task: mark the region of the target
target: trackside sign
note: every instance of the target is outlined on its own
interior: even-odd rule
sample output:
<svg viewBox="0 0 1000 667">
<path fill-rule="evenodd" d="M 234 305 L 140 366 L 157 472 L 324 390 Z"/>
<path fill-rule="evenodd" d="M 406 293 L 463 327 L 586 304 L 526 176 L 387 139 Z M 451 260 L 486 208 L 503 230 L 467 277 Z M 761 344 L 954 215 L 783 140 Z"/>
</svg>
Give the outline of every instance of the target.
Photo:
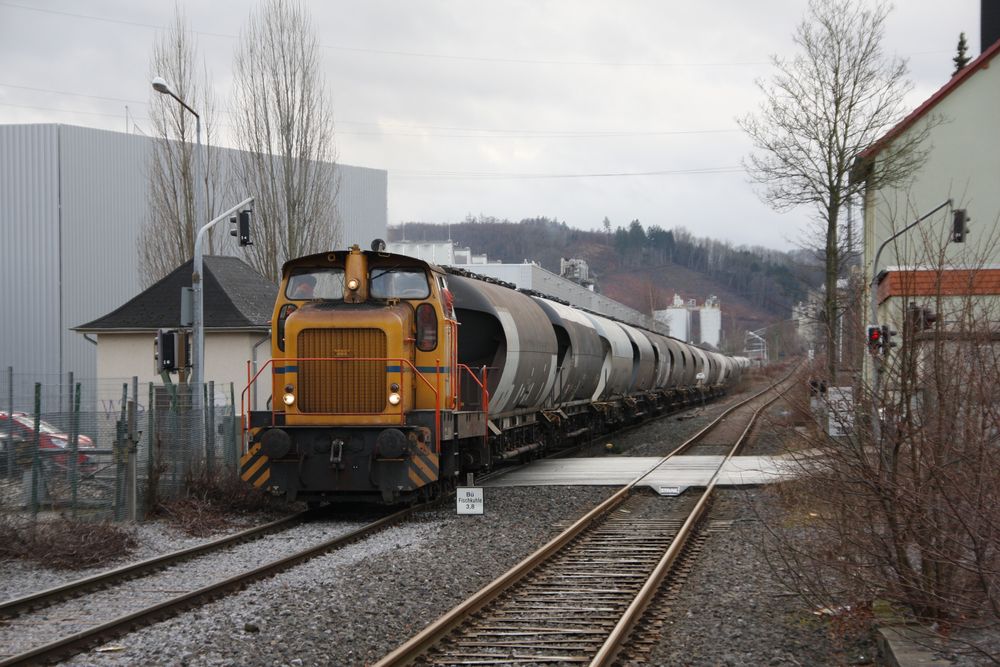
<svg viewBox="0 0 1000 667">
<path fill-rule="evenodd" d="M 456 492 L 457 506 L 457 514 L 476 514 L 480 515 L 484 514 L 484 492 L 482 487 L 458 487 Z"/>
</svg>

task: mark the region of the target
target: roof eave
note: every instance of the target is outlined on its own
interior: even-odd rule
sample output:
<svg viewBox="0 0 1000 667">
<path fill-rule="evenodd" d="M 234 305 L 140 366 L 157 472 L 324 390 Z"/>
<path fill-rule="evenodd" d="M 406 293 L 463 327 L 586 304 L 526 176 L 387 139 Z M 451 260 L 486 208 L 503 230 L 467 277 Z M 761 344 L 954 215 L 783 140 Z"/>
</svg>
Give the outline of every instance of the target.
<svg viewBox="0 0 1000 667">
<path fill-rule="evenodd" d="M 858 154 L 859 158 L 871 161 L 895 139 L 928 113 L 953 91 L 976 72 L 982 69 L 987 69 L 991 60 L 1000 52 L 1000 41 L 997 41 L 970 63 L 956 74 L 938 90 L 868 148 Z"/>
<path fill-rule="evenodd" d="M 133 327 L 111 328 L 98 328 L 82 326 L 83 327 L 74 327 L 69 330 L 79 333 L 92 334 L 113 333 L 117 334 L 134 333 L 147 333 L 159 331 L 159 327 L 137 328 Z M 261 325 L 254 325 L 234 327 L 205 327 L 205 333 L 238 333 L 245 332 L 249 333 L 260 332 L 266 332 L 270 330 L 270 324 L 265 324 Z"/>
</svg>

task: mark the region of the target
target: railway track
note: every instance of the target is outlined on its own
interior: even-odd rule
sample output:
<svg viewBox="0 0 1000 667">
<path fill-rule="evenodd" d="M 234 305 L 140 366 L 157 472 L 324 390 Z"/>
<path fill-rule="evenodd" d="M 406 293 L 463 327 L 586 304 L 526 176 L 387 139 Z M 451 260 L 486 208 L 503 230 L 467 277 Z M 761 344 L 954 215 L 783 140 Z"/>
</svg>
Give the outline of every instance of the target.
<svg viewBox="0 0 1000 667">
<path fill-rule="evenodd" d="M 0 647 L 0 665 L 33 664 L 64 658 L 143 626 L 159 621 L 245 587 L 248 583 L 280 572 L 317 555 L 331 551 L 404 519 L 411 509 L 318 544 L 311 548 L 242 572 L 182 591 L 176 582 L 186 580 L 185 572 L 180 565 L 268 536 L 292 529 L 308 520 L 316 511 L 304 512 L 198 545 L 113 569 L 27 595 L 0 602 Z M 91 596 L 112 597 L 125 582 L 132 582 L 144 589 L 143 594 L 160 594 L 157 602 L 143 606 L 132 600 L 130 604 L 100 603 L 100 607 L 128 608 L 125 612 L 94 619 L 89 612 L 74 613 L 72 600 L 79 598 L 78 604 L 89 605 Z M 27 627 L 43 627 L 51 629 L 48 641 L 26 645 L 25 637 L 39 632 L 18 632 Z M 155 577 L 166 571 L 174 572 L 171 585 L 157 584 Z M 502 469 L 482 476 L 478 482 L 508 471 Z M 61 626 L 70 626 L 64 637 L 59 635 Z"/>
<path fill-rule="evenodd" d="M 88 602 L 93 595 L 114 595 L 127 581 L 141 583 L 143 577 L 154 577 L 161 570 L 174 567 L 179 563 L 234 547 L 267 534 L 287 530 L 304 522 L 306 512 L 201 545 L 106 572 L 21 598 L 10 600 L 0 605 L 0 613 L 7 617 L 0 625 L 0 646 L 11 647 L 0 650 L 0 666 L 42 663 L 62 659 L 135 629 L 164 619 L 241 589 L 251 582 L 274 575 L 317 556 L 330 552 L 367 537 L 409 517 L 418 507 L 414 506 L 394 513 L 362 526 L 319 541 L 262 564 L 254 562 L 237 573 L 219 577 L 205 583 L 186 588 L 184 572 L 172 573 L 168 586 L 159 583 L 142 592 L 152 594 L 156 601 L 135 603 L 136 590 L 121 591 L 122 600 L 101 606 L 120 610 L 103 618 L 92 618 Z M 26 646 L 26 637 L 39 635 L 39 628 L 54 628 L 55 639 Z M 69 600 L 87 594 L 85 600 Z"/>
<path fill-rule="evenodd" d="M 701 495 L 664 499 L 638 490 L 637 485 L 647 475 L 675 455 L 688 452 L 720 428 L 731 442 L 726 460 L 737 453 L 749 435 L 761 411 L 780 397 L 795 371 L 768 388 L 736 404 L 657 463 L 494 582 L 441 617 L 376 664 L 381 667 L 409 664 L 447 665 L 574 664 L 608 665 L 612 663 L 709 509 L 721 465 Z"/>
<path fill-rule="evenodd" d="M 308 512 L 303 512 L 238 532 L 228 536 L 109 570 L 30 594 L 0 602 L 0 619 L 14 618 L 26 612 L 43 608 L 106 587 L 168 568 L 190 559 L 216 552 L 229 546 L 241 543 L 292 527 L 306 520 Z"/>
</svg>

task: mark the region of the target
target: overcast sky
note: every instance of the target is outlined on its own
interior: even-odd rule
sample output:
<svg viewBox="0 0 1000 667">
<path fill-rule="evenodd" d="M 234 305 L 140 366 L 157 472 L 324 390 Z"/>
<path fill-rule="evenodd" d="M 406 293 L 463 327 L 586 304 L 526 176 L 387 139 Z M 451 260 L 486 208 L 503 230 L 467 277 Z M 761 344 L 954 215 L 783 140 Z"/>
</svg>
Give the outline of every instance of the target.
<svg viewBox="0 0 1000 667">
<path fill-rule="evenodd" d="M 379 1 L 307 1 L 319 39 L 336 120 L 337 145 L 340 162 L 389 170 L 389 221 L 457 222 L 469 214 L 519 219 L 543 214 L 582 228 L 598 229 L 606 215 L 616 227 L 637 218 L 646 226 L 685 227 L 698 235 L 775 248 L 792 248 L 812 211 L 803 209 L 779 215 L 760 202 L 739 165 L 750 146 L 733 119 L 755 109 L 760 99 L 753 80 L 770 74 L 769 54 L 792 55 L 791 34 L 805 11 L 807 0 L 717 0 L 709 3 L 662 0 Z M 62 123 L 126 131 L 126 106 L 138 130 L 148 130 L 149 58 L 153 37 L 171 21 L 174 2 L 141 0 L 0 0 L 0 123 Z M 972 57 L 979 54 L 979 0 L 898 0 L 887 25 L 887 51 L 907 58 L 915 87 L 907 106 L 914 107 L 948 80 L 959 32 L 966 31 Z M 195 33 L 221 110 L 230 91 L 234 41 L 255 3 L 251 0 L 218 0 L 198 3 L 179 0 Z"/>
</svg>

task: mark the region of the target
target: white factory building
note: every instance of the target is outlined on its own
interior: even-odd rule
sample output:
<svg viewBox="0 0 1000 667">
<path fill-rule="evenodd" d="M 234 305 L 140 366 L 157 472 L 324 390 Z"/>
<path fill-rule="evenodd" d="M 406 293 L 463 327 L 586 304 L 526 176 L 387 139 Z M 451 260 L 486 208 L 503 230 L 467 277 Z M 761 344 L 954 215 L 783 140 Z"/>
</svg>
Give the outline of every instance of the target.
<svg viewBox="0 0 1000 667">
<path fill-rule="evenodd" d="M 671 306 L 665 309 L 654 311 L 654 318 L 668 327 L 671 336 L 698 345 L 706 345 L 718 349 L 721 342 L 722 330 L 722 321 L 721 310 L 718 298 L 713 295 L 708 297 L 700 307 L 695 299 L 685 300 L 675 292 Z"/>
<path fill-rule="evenodd" d="M 563 269 L 569 267 L 573 276 L 586 276 L 586 283 L 582 284 L 553 273 L 533 262 L 513 263 L 490 262 L 485 255 L 475 255 L 467 248 L 456 248 L 451 241 L 425 242 L 396 241 L 387 244 L 387 251 L 415 257 L 443 266 L 450 266 L 513 284 L 519 289 L 530 290 L 566 301 L 574 306 L 667 335 L 667 328 L 649 316 L 594 291 L 585 263 L 580 260 L 563 261 Z"/>
<path fill-rule="evenodd" d="M 79 378 L 93 378 L 96 372 L 96 346 L 70 329 L 109 313 L 141 292 L 138 239 L 149 214 L 147 164 L 155 140 L 146 136 L 57 124 L 0 125 L 0 280 L 3 317 L 0 329 L 0 373 L 12 366 L 16 374 L 29 374 L 49 383 L 71 371 Z M 373 238 L 385 238 L 387 227 L 387 171 L 337 164 L 340 179 L 336 210 L 342 223 L 341 246 L 358 243 L 367 248 Z M 220 148 L 220 162 L 231 160 L 237 152 Z"/>
</svg>

